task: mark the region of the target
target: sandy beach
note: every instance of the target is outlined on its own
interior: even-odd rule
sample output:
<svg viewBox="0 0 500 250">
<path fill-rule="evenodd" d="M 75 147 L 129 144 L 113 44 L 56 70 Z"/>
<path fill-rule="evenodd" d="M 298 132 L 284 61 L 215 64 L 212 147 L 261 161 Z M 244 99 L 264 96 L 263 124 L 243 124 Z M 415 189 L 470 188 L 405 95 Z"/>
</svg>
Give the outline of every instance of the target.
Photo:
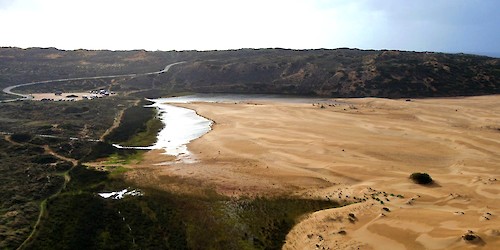
<svg viewBox="0 0 500 250">
<path fill-rule="evenodd" d="M 459 249 L 468 248 L 495 249 L 500 245 L 500 152 L 500 96 L 485 96 L 481 97 L 397 100 L 376 98 L 336 99 L 337 104 L 278 103 L 265 101 L 246 103 L 195 103 L 178 105 L 195 110 L 201 115 L 214 121 L 213 130 L 190 144 L 189 149 L 197 163 L 172 163 L 172 159 L 156 151 L 146 152 L 144 161 L 129 172 L 128 179 L 139 184 L 180 192 L 195 192 L 208 188 L 225 195 L 236 196 L 248 196 L 297 195 L 305 197 L 337 200 L 350 204 L 343 207 L 321 211 L 305 216 L 288 235 L 283 249 Z M 432 185 L 424 186 L 413 183 L 408 177 L 413 172 L 428 172 L 436 182 Z M 479 237 L 469 243 L 461 238 L 469 230 Z"/>
</svg>

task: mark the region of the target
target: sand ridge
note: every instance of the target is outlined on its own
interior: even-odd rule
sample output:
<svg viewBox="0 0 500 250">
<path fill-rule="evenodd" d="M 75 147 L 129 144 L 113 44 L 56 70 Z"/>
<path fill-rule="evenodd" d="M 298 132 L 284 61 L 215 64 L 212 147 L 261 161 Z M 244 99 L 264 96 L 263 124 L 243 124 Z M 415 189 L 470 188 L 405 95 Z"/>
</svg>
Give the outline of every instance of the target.
<svg viewBox="0 0 500 250">
<path fill-rule="evenodd" d="M 339 208 L 321 211 L 309 215 L 293 228 L 287 237 L 284 249 L 459 249 L 473 247 L 493 249 L 500 244 L 500 112 L 500 96 L 484 96 L 480 97 L 420 99 L 408 101 L 377 98 L 338 99 L 336 104 L 317 105 L 296 103 L 261 102 L 237 103 L 204 103 L 182 104 L 213 120 L 213 130 L 188 146 L 198 161 L 192 164 L 175 164 L 160 166 L 143 162 L 129 176 L 130 180 L 140 183 L 142 178 L 146 178 L 149 184 L 179 191 L 204 186 L 227 195 L 268 195 L 291 194 L 324 199 L 332 199 L 354 204 Z M 414 184 L 407 177 L 413 172 L 427 172 L 437 181 L 430 187 Z M 466 242 L 460 237 L 469 229 L 482 238 L 474 243 Z M 161 154 L 147 154 L 146 161 L 161 162 Z"/>
</svg>

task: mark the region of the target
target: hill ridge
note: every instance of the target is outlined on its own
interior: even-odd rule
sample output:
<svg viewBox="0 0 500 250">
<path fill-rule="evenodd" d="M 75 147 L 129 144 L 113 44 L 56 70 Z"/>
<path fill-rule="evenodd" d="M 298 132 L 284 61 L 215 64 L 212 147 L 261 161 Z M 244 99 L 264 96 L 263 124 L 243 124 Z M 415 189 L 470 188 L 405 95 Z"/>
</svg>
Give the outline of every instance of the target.
<svg viewBox="0 0 500 250">
<path fill-rule="evenodd" d="M 68 77 L 77 77 L 104 74 L 118 74 L 143 71 L 147 72 L 156 70 L 161 66 L 177 61 L 187 61 L 183 65 L 174 68 L 167 74 L 162 74 L 150 79 L 122 79 L 119 86 L 124 90 L 130 89 L 143 90 L 154 88 L 172 92 L 188 91 L 193 92 L 281 94 L 306 95 L 338 97 L 384 97 L 393 98 L 416 97 L 441 97 L 500 94 L 500 59 L 480 55 L 458 54 L 450 54 L 438 52 L 417 52 L 394 50 L 366 50 L 346 48 L 299 50 L 274 48 L 270 49 L 246 49 L 215 51 L 151 51 L 139 50 L 127 51 L 81 50 L 65 51 L 54 48 L 0 48 L 0 88 L 18 83 Z"/>
</svg>

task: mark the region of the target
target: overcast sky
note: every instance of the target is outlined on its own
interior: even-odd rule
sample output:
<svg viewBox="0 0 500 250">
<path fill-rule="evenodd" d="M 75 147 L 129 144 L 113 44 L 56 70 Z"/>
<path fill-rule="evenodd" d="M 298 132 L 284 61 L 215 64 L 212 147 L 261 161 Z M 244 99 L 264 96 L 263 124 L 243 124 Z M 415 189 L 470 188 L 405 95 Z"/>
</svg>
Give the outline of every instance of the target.
<svg viewBox="0 0 500 250">
<path fill-rule="evenodd" d="M 487 52 L 500 53 L 500 0 L 239 0 L 77 0 L 0 0 L 0 46 L 35 47 L 54 47 L 62 49 L 101 49 L 124 50 L 135 49 L 158 50 L 199 50 L 278 47 L 283 48 L 301 49 L 346 47 L 368 49 L 393 49 L 423 51 L 458 52 Z"/>
</svg>

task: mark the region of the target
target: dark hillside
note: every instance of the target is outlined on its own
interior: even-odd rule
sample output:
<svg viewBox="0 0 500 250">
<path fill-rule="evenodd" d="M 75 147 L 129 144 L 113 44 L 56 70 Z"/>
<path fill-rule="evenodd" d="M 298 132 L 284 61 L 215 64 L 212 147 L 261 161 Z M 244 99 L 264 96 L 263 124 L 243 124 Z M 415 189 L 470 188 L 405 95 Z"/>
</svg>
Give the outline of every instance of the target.
<svg viewBox="0 0 500 250">
<path fill-rule="evenodd" d="M 331 50 L 291 51 L 283 50 L 261 50 L 250 53 L 245 50 L 234 52 L 242 57 L 230 57 L 220 60 L 199 60 L 174 68 L 166 76 L 165 87 L 176 91 L 211 92 L 267 93 L 331 96 L 338 97 L 360 97 L 371 96 L 397 98 L 402 97 L 424 97 L 496 94 L 500 93 L 500 60 L 481 56 L 432 53 L 423 53 L 392 51 L 365 51 L 349 49 Z"/>
<path fill-rule="evenodd" d="M 171 51 L 167 52 L 127 51 L 91 51 L 85 50 L 63 51 L 52 48 L 44 49 L 36 49 L 0 48 L 0 87 L 39 80 L 55 79 L 73 77 L 150 72 L 160 70 L 171 62 L 186 61 L 187 63 L 175 66 L 167 73 L 156 76 L 138 77 L 130 79 L 121 79 L 113 88 L 117 90 L 136 90 L 159 89 L 169 92 L 219 92 L 242 93 L 270 93 L 343 97 L 356 97 L 371 96 L 397 98 L 402 97 L 430 97 L 496 94 L 500 93 L 500 59 L 474 55 L 421 52 L 360 50 L 356 49 L 311 50 L 263 49 L 246 49 L 222 51 Z M 84 86 L 96 86 L 100 84 L 88 85 Z"/>
</svg>

